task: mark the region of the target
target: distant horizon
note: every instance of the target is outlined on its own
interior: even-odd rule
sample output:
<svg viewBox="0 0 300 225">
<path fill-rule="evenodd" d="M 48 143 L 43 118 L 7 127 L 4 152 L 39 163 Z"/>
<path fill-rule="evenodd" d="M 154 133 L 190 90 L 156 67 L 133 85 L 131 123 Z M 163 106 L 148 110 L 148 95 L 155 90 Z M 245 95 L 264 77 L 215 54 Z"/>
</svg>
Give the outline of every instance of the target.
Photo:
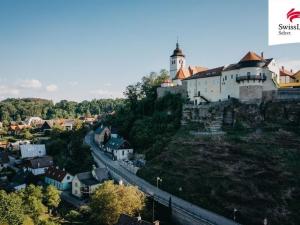
<svg viewBox="0 0 300 225">
<path fill-rule="evenodd" d="M 169 57 L 174 49 L 178 37 L 180 46 L 186 56 L 187 65 L 200 66 L 212 68 L 237 62 L 249 51 L 253 51 L 259 54 L 263 51 L 266 58 L 274 58 L 287 68 L 296 70 L 300 70 L 300 44 L 295 44 L 268 46 L 268 8 L 267 1 L 256 0 L 249 2 L 242 2 L 238 0 L 230 0 L 222 2 L 216 0 L 198 1 L 191 0 L 185 1 L 174 0 L 158 1 L 115 1 L 88 0 L 84 2 L 79 0 L 67 1 L 54 0 L 50 1 L 27 0 L 0 1 L 0 101 L 9 98 L 24 98 L 32 96 L 49 99 L 57 102 L 64 99 L 79 102 L 86 100 L 106 98 L 123 98 L 123 92 L 128 85 L 138 82 L 144 76 L 153 71 L 159 72 L 161 68 L 169 69 Z M 247 7 L 247 11 L 239 9 Z"/>
</svg>

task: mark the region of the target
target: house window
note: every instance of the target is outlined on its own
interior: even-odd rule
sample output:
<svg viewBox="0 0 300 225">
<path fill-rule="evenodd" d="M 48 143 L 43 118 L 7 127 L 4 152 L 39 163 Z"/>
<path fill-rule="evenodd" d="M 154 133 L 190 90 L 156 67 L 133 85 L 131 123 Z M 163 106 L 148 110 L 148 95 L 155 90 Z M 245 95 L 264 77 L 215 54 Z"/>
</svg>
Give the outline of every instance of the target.
<svg viewBox="0 0 300 225">
<path fill-rule="evenodd" d="M 75 195 L 79 194 L 78 193 L 77 190 L 74 191 Z"/>
<path fill-rule="evenodd" d="M 250 76 L 252 74 L 249 72 L 247 72 L 247 76 Z"/>
<path fill-rule="evenodd" d="M 231 75 L 231 79 L 233 79 L 233 75 Z"/>
<path fill-rule="evenodd" d="M 71 179 L 70 178 L 70 176 L 67 176 L 67 180 Z"/>
<path fill-rule="evenodd" d="M 227 80 L 227 76 L 225 76 L 225 80 Z"/>
<path fill-rule="evenodd" d="M 198 91 L 198 97 L 200 97 L 200 91 Z"/>
<path fill-rule="evenodd" d="M 124 157 L 124 151 L 123 149 L 122 154 Z"/>
<path fill-rule="evenodd" d="M 75 187 L 78 187 L 78 183 L 76 181 L 75 183 Z"/>
</svg>

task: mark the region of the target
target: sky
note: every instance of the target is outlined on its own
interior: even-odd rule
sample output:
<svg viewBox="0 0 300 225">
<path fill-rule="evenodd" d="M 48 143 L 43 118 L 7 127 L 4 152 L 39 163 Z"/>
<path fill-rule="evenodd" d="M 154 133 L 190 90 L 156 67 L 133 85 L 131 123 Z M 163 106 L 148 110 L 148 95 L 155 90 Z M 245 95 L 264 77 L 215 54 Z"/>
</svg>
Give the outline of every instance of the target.
<svg viewBox="0 0 300 225">
<path fill-rule="evenodd" d="M 37 97 L 50 99 L 57 101 L 64 99 L 78 101 L 105 98 L 112 98 L 121 97 L 127 85 L 137 82 L 144 76 L 151 72 L 169 68 L 169 57 L 174 49 L 178 37 L 180 46 L 185 54 L 187 65 L 198 65 L 211 68 L 237 62 L 250 50 L 259 53 L 264 52 L 265 57 L 274 58 L 287 68 L 300 69 L 300 44 L 293 44 L 274 46 L 268 46 L 268 0 L 229 0 L 223 1 L 215 0 L 72 0 L 0 0 L 0 100 L 10 97 Z"/>
</svg>

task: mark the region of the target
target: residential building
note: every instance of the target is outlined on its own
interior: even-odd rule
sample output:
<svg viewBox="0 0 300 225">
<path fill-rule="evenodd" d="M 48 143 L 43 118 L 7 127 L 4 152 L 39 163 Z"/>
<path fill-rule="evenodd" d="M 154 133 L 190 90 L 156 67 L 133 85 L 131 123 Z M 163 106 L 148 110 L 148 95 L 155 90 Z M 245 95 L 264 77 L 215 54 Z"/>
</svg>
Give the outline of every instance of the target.
<svg viewBox="0 0 300 225">
<path fill-rule="evenodd" d="M 108 141 L 104 146 L 103 148 L 104 150 L 105 151 L 111 155 L 113 160 L 124 160 L 129 159 L 131 158 L 133 154 L 133 150 L 130 145 L 128 141 L 127 141 L 121 137 L 111 137 Z"/>
<path fill-rule="evenodd" d="M 142 220 L 140 216 L 136 217 L 128 216 L 130 215 L 121 214 L 119 218 L 117 223 L 114 225 L 158 225 L 160 224 L 159 221 L 154 221 L 153 223 Z"/>
<path fill-rule="evenodd" d="M 70 189 L 72 186 L 72 184 L 73 176 L 71 175 L 63 169 L 59 169 L 59 167 L 56 167 L 52 166 L 48 168 L 45 173 L 45 183 L 55 186 L 58 190 L 62 190 L 61 191 Z"/>
<path fill-rule="evenodd" d="M 46 154 L 46 149 L 44 144 L 27 144 L 25 145 L 20 145 L 21 154 L 21 158 L 23 159 L 25 158 L 29 158 L 45 156 Z"/>
<path fill-rule="evenodd" d="M 94 133 L 94 140 L 96 144 L 100 147 L 101 147 L 105 144 L 106 144 L 111 134 L 110 129 L 107 127 L 103 125 L 102 125 L 96 129 Z"/>
<path fill-rule="evenodd" d="M 63 129 L 68 131 L 73 130 L 74 127 L 76 123 L 77 122 L 73 119 L 66 119 L 62 121 L 61 125 L 63 128 Z"/>
<path fill-rule="evenodd" d="M 39 117 L 29 117 L 25 120 L 25 124 L 29 125 L 30 126 L 35 126 L 39 124 L 41 124 L 45 121 L 41 118 Z"/>
<path fill-rule="evenodd" d="M 108 170 L 105 168 L 96 168 L 94 167 L 92 171 L 80 173 L 76 174 L 72 182 L 72 194 L 77 197 L 79 198 L 83 198 L 88 197 L 94 192 L 96 188 L 102 184 L 102 183 L 110 178 Z"/>
<path fill-rule="evenodd" d="M 33 158 L 25 159 L 24 161 L 24 165 L 23 170 L 32 172 L 32 174 L 36 176 L 45 174 L 46 170 L 50 167 L 53 166 L 53 158 L 50 156 L 44 156 L 42 157 Z"/>
<path fill-rule="evenodd" d="M 44 132 L 47 131 L 51 131 L 54 125 L 54 120 L 45 120 L 41 127 L 40 126 L 40 131 Z"/>
</svg>

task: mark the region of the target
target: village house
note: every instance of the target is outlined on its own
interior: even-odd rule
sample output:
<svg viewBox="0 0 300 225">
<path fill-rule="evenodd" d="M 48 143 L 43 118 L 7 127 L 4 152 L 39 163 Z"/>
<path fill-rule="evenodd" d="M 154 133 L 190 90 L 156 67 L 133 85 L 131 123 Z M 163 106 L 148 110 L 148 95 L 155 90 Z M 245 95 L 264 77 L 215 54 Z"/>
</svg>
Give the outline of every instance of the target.
<svg viewBox="0 0 300 225">
<path fill-rule="evenodd" d="M 160 224 L 159 221 L 154 221 L 153 223 L 142 220 L 142 219 L 140 216 L 136 217 L 128 216 L 130 215 L 121 214 L 119 218 L 117 223 L 114 225 L 158 225 Z"/>
<path fill-rule="evenodd" d="M 133 150 L 130 145 L 128 141 L 127 141 L 121 137 L 111 137 L 108 141 L 103 147 L 104 151 L 110 154 L 113 160 L 126 160 L 130 159 L 133 155 Z"/>
<path fill-rule="evenodd" d="M 110 178 L 108 170 L 105 168 L 96 168 L 94 167 L 92 171 L 88 172 L 79 173 L 75 175 L 73 180 L 72 183 L 72 194 L 77 197 L 79 198 L 83 198 L 88 197 L 94 192 L 97 187 Z"/>
<path fill-rule="evenodd" d="M 94 141 L 99 147 L 103 147 L 103 145 L 107 143 L 107 142 L 110 137 L 111 133 L 109 128 L 103 125 L 102 125 L 96 129 L 94 133 Z"/>
<path fill-rule="evenodd" d="M 53 158 L 50 156 L 42 156 L 44 157 L 30 158 L 24 160 L 24 166 L 23 168 L 24 172 L 27 171 L 33 172 L 31 173 L 36 176 L 45 174 L 46 170 L 50 167 L 53 166 Z"/>
<path fill-rule="evenodd" d="M 18 151 L 20 150 L 20 146 L 23 145 L 30 144 L 30 140 L 19 140 L 15 142 L 11 142 L 7 144 L 7 148 L 12 151 Z"/>
<path fill-rule="evenodd" d="M 42 132 L 51 131 L 54 125 L 54 120 L 45 120 L 40 128 L 41 133 Z"/>
<path fill-rule="evenodd" d="M 27 119 L 26 117 L 25 124 L 27 124 L 29 126 L 36 126 L 43 123 L 44 121 L 42 118 L 38 117 L 28 117 Z"/>
<path fill-rule="evenodd" d="M 58 190 L 62 190 L 61 191 L 70 189 L 72 186 L 72 184 L 73 176 L 66 172 L 65 169 L 59 169 L 59 167 L 56 167 L 52 166 L 48 168 L 45 173 L 45 183 L 55 186 Z"/>
<path fill-rule="evenodd" d="M 27 144 L 25 145 L 21 145 L 20 147 L 21 153 L 21 157 L 22 159 L 27 158 L 39 157 L 46 156 L 46 149 L 44 144 Z"/>
<path fill-rule="evenodd" d="M 62 126 L 64 130 L 68 131 L 73 130 L 74 127 L 76 123 L 77 122 L 73 119 L 66 119 L 61 123 L 61 127 Z"/>
</svg>

